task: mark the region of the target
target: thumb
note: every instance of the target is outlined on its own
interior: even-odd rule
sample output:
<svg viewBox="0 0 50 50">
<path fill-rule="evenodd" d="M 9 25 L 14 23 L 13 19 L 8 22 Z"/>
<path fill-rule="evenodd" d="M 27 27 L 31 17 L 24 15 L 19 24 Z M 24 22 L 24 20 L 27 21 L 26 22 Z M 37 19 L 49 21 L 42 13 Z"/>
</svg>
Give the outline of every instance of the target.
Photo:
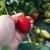
<svg viewBox="0 0 50 50">
<path fill-rule="evenodd" d="M 15 16 L 17 15 L 12 15 L 11 18 L 13 19 L 14 23 L 17 23 L 18 19 L 19 18 Z"/>
<path fill-rule="evenodd" d="M 24 17 L 25 16 L 24 13 L 17 13 L 16 15 L 12 15 L 11 18 L 13 19 L 16 24 L 18 20 L 18 17 Z"/>
</svg>

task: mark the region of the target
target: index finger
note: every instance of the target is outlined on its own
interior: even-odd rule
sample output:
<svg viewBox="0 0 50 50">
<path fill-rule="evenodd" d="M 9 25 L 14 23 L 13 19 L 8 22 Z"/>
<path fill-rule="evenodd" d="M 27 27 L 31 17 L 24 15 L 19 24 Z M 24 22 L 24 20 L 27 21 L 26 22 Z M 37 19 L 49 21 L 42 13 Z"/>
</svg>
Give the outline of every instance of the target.
<svg viewBox="0 0 50 50">
<path fill-rule="evenodd" d="M 28 16 L 25 17 L 29 19 L 31 24 L 35 23 L 34 22 L 34 19 L 33 21 L 32 17 Z"/>
</svg>

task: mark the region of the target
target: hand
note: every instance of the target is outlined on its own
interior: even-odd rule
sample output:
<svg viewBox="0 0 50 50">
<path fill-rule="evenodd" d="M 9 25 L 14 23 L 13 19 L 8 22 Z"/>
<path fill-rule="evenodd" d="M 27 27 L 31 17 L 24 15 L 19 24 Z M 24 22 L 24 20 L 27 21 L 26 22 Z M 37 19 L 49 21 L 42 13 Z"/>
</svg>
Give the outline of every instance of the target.
<svg viewBox="0 0 50 50">
<path fill-rule="evenodd" d="M 14 19 L 12 20 L 13 17 L 12 18 L 7 15 L 4 15 L 0 17 L 0 19 L 2 19 L 2 20 L 0 20 L 1 23 L 0 23 L 0 25 L 2 24 L 2 27 L 0 26 L 1 29 L 0 29 L 0 32 L 2 32 L 2 33 L 0 33 L 0 35 L 2 35 L 2 38 L 0 38 L 1 39 L 1 42 L 0 43 L 2 45 L 3 43 L 1 43 L 2 41 L 8 42 L 9 45 L 10 45 L 10 48 L 11 50 L 17 50 L 18 46 L 22 42 L 22 39 L 24 39 L 25 38 L 25 35 L 24 34 L 22 34 L 22 32 L 21 32 L 18 29 L 16 31 L 14 27 L 15 27 L 15 23 L 16 23 Z M 30 24 L 31 24 L 31 30 L 33 26 L 33 21 L 32 20 L 30 20 Z M 10 26 L 12 26 L 10 27 Z M 4 32 L 6 32 L 4 33 Z M 10 35 L 8 36 L 8 35 Z M 29 17 L 28 18 L 29 18 Z M 7 26 L 7 27 L 6 27 Z M 5 34 L 5 35 L 4 34 Z M 4 36 L 3 36 L 4 35 Z M 5 39 L 5 40 L 4 39 Z"/>
</svg>

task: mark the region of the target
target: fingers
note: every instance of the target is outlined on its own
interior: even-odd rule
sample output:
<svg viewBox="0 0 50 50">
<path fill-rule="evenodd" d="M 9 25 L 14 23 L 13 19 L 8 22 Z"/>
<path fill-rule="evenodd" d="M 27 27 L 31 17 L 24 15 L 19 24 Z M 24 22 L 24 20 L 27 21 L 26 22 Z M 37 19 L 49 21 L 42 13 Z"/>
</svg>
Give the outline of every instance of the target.
<svg viewBox="0 0 50 50">
<path fill-rule="evenodd" d="M 25 17 L 29 19 L 31 24 L 35 23 L 34 22 L 34 20 L 29 16 L 27 16 Z"/>
<path fill-rule="evenodd" d="M 13 22 L 17 23 L 19 17 L 25 17 L 24 13 L 17 13 L 16 15 L 12 15 L 11 18 L 15 21 Z"/>
<path fill-rule="evenodd" d="M 19 41 L 21 41 L 27 36 L 22 33 L 23 32 L 18 32 L 21 31 L 17 29 L 15 35 L 18 40 L 19 38 Z M 31 26 L 30 31 L 33 27 L 33 20 L 31 18 L 30 22 Z M 30 17 L 26 17 L 29 18 L 30 20 Z"/>
<path fill-rule="evenodd" d="M 18 45 L 23 42 L 21 41 L 26 37 L 23 33 L 18 31 L 19 30 L 16 30 L 14 39 L 12 41 L 10 44 L 10 49 L 12 50 L 16 50 L 17 49 L 18 50 Z"/>
<path fill-rule="evenodd" d="M 9 17 L 9 15 L 2 15 L 3 17 L 6 16 L 4 17 Z"/>
<path fill-rule="evenodd" d="M 21 32 L 20 34 L 18 30 L 16 30 L 15 35 L 16 39 L 20 42 L 22 42 L 22 41 Z"/>
<path fill-rule="evenodd" d="M 25 17 L 29 19 L 31 24 L 35 23 L 34 22 L 34 20 L 29 16 L 25 16 L 25 14 L 23 13 L 17 13 L 16 15 L 12 15 L 11 18 L 15 21 L 13 22 L 17 23 L 19 17 Z"/>
<path fill-rule="evenodd" d="M 30 21 L 31 27 L 30 29 L 34 28 L 33 27 L 34 20 L 29 16 L 26 16 L 26 19 L 27 17 Z M 18 17 L 23 16 L 25 15 L 22 13 L 18 13 L 17 15 Z M 20 15 L 19 16 L 19 14 L 20 14 Z M 18 20 L 18 19 L 17 18 L 17 20 Z"/>
<path fill-rule="evenodd" d="M 34 24 L 34 20 L 30 20 L 30 23 L 33 24 Z"/>
<path fill-rule="evenodd" d="M 31 24 L 31 26 L 30 30 L 34 29 L 33 28 L 33 24 Z"/>
<path fill-rule="evenodd" d="M 16 22 L 17 24 L 18 19 L 19 18 L 15 16 L 17 15 L 12 15 L 11 17 L 15 24 Z"/>
<path fill-rule="evenodd" d="M 25 14 L 23 13 L 17 13 L 16 16 L 19 17 L 25 17 Z"/>
<path fill-rule="evenodd" d="M 20 44 L 18 40 L 15 38 L 10 42 L 9 47 L 10 45 L 10 50 L 18 50 L 18 45 Z"/>
<path fill-rule="evenodd" d="M 26 37 L 27 33 L 26 35 L 21 32 L 18 31 L 21 31 L 17 29 L 15 35 L 16 39 L 20 42 L 22 42 L 22 40 Z M 31 19 L 29 18 L 31 17 L 26 17 L 30 19 L 30 22 L 31 26 L 30 31 L 33 27 L 33 22 L 35 22 Z"/>
<path fill-rule="evenodd" d="M 26 16 L 26 19 L 27 17 L 30 21 L 31 26 L 30 31 L 33 27 L 34 21 L 30 16 Z"/>
</svg>

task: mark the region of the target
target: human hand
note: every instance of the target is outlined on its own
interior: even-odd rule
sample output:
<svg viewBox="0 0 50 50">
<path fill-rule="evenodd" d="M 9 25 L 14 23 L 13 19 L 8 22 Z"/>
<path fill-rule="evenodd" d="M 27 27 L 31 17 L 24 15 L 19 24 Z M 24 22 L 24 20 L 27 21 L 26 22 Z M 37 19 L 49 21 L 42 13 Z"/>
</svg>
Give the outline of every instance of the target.
<svg viewBox="0 0 50 50">
<path fill-rule="evenodd" d="M 9 15 L 4 15 L 0 17 L 1 21 L 0 19 L 0 35 L 2 35 L 1 39 L 0 37 L 1 41 L 0 43 L 1 45 L 6 42 L 7 43 L 9 44 L 11 50 L 15 50 L 19 47 L 18 46 L 22 41 L 23 38 L 24 40 L 25 36 L 22 32 L 19 31 L 21 30 L 15 29 L 15 23 L 18 21 L 14 21 L 17 19 L 14 20 L 12 15 L 12 17 L 7 16 Z M 32 29 L 33 25 L 33 21 L 31 20 L 30 19 L 31 28 L 29 29 Z M 26 18 L 31 18 L 29 17 L 28 17 Z M 20 16 L 21 16 L 21 15 L 20 14 Z M 9 36 L 8 37 L 8 35 L 9 35 Z M 5 42 L 4 43 L 4 41 L 5 41 Z M 2 43 L 1 44 L 1 42 L 2 42 Z"/>
</svg>

